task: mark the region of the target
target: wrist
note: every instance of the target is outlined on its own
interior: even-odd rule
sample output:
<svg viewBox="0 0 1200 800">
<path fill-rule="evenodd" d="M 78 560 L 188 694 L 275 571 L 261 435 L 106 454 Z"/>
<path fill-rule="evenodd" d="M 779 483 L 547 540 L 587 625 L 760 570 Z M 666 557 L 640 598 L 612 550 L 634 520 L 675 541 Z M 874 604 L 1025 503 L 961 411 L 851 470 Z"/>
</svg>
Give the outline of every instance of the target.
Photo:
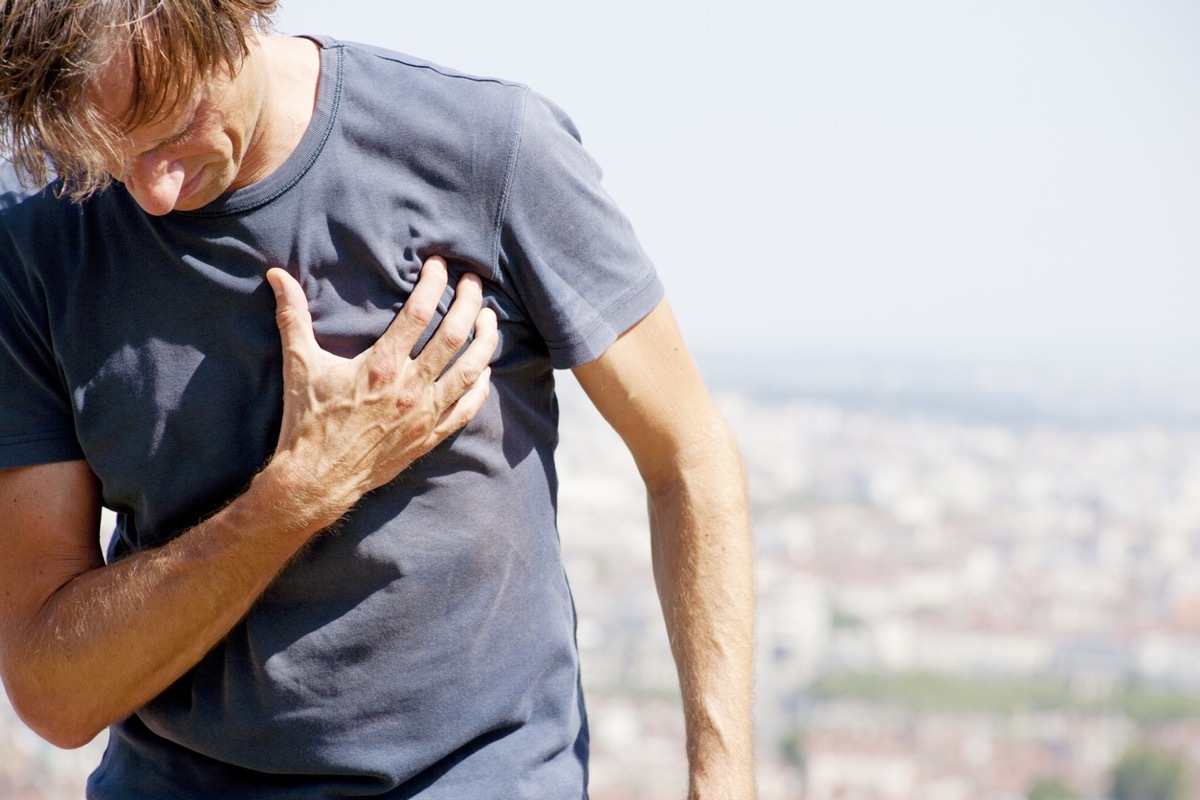
<svg viewBox="0 0 1200 800">
<path fill-rule="evenodd" d="M 277 453 L 255 477 L 241 498 L 256 515 L 270 520 L 273 527 L 285 531 L 294 531 L 306 539 L 335 522 L 351 508 L 355 500 L 327 485 L 321 485 L 309 478 L 309 472 L 288 453 Z"/>
<path fill-rule="evenodd" d="M 690 776 L 688 795 L 688 800 L 754 800 L 757 796 L 752 764 L 746 763 L 740 760 L 735 760 L 721 768 L 699 771 L 693 770 Z"/>
<path fill-rule="evenodd" d="M 748 710 L 738 707 L 718 716 L 706 716 L 703 724 L 698 724 L 693 710 L 687 745 L 689 769 L 689 800 L 751 800 L 756 796 L 754 770 L 753 733 Z"/>
</svg>

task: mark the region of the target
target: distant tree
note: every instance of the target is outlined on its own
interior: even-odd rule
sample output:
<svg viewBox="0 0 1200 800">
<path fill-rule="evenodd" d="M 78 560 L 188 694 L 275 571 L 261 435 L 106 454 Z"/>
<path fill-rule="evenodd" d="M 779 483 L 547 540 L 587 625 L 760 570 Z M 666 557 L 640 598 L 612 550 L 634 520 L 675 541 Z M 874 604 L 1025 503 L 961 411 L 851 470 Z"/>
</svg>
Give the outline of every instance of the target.
<svg viewBox="0 0 1200 800">
<path fill-rule="evenodd" d="M 1114 767 L 1111 778 L 1110 797 L 1114 800 L 1182 800 L 1185 789 L 1185 773 L 1183 761 L 1179 755 L 1141 747 L 1135 747 L 1125 753 Z"/>
<path fill-rule="evenodd" d="M 787 735 L 781 743 L 781 748 L 785 761 L 803 773 L 805 765 L 805 733 L 803 729 L 796 729 Z"/>
<path fill-rule="evenodd" d="M 1077 800 L 1077 795 L 1058 778 L 1043 778 L 1036 781 L 1026 795 L 1027 800 Z"/>
</svg>

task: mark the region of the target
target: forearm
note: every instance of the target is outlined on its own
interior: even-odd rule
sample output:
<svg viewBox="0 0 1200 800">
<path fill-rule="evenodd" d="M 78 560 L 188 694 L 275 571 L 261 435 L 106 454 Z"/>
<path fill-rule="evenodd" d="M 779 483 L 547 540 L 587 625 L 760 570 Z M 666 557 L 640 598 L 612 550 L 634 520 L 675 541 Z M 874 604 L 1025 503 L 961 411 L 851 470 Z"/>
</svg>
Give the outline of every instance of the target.
<svg viewBox="0 0 1200 800">
<path fill-rule="evenodd" d="M 710 436 L 679 456 L 678 478 L 651 489 L 649 506 L 656 580 L 681 684 L 687 728 L 687 748 L 691 774 L 690 796 L 695 799 L 711 797 L 744 800 L 754 794 L 751 709 L 754 612 L 753 558 L 745 480 L 736 447 L 724 424 L 718 424 Z"/>
<path fill-rule="evenodd" d="M 60 746 L 76 746 L 87 742 L 106 726 L 134 712 L 186 672 L 229 632 L 303 544 L 318 530 L 336 519 L 335 510 L 290 502 L 278 472 L 269 467 L 255 479 L 247 491 L 216 514 L 161 547 L 139 552 L 115 563 L 83 571 L 61 585 L 39 608 L 24 617 L 19 629 L 5 631 L 4 670 L 7 687 L 19 712 L 36 731 Z"/>
<path fill-rule="evenodd" d="M 751 709 L 754 602 L 753 558 L 746 483 L 736 443 L 690 356 L 667 303 L 663 301 L 596 360 L 574 370 L 592 401 L 629 447 L 648 490 L 655 578 L 681 683 L 685 711 L 692 800 L 745 800 L 754 796 Z"/>
</svg>

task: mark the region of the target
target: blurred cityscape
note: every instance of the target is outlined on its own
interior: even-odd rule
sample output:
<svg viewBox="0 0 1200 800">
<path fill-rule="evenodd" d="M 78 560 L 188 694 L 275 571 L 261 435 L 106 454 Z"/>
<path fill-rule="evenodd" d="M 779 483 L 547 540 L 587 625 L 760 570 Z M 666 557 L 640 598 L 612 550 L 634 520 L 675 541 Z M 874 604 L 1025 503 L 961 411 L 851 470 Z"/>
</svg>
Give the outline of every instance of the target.
<svg viewBox="0 0 1200 800">
<path fill-rule="evenodd" d="M 739 438 L 750 477 L 758 559 L 757 718 L 761 800 L 1099 800 L 1200 798 L 1200 394 L 1182 380 L 1110 382 L 1060 371 L 891 369 L 790 365 L 785 376 L 735 361 L 709 368 L 723 408 Z M 643 490 L 628 453 L 567 376 L 563 381 L 560 528 L 580 617 L 579 636 L 593 735 L 592 800 L 646 800 L 684 796 L 683 727 L 675 678 L 652 580 Z M 76 800 L 104 744 L 64 753 L 40 742 L 3 705 L 0 709 L 0 797 L 16 800 Z M 1140 775 L 1154 773 L 1158 794 L 1129 794 Z"/>
</svg>

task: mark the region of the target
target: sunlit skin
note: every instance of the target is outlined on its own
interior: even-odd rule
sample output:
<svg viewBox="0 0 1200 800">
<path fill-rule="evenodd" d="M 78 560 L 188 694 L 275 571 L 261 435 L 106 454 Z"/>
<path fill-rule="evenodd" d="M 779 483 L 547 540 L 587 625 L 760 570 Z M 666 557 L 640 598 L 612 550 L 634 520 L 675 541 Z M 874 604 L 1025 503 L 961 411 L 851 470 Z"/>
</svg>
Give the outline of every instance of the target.
<svg viewBox="0 0 1200 800">
<path fill-rule="evenodd" d="M 319 66 L 316 45 L 305 39 L 255 36 L 249 43 L 252 50 L 274 49 L 291 68 L 286 70 L 267 70 L 266 59 L 248 57 L 237 75 L 217 74 L 205 81 L 196 97 L 179 98 L 167 113 L 126 130 L 122 159 L 108 168 L 115 179 L 122 183 L 142 209 L 152 215 L 162 215 L 174 210 L 197 210 L 227 191 L 250 185 L 272 173 L 296 147 L 311 115 Z M 134 96 L 135 76 L 132 57 L 127 53 L 116 59 L 99 80 L 93 98 L 98 110 L 110 120 L 127 120 Z M 289 91 L 296 85 L 308 86 L 308 91 Z"/>
</svg>

